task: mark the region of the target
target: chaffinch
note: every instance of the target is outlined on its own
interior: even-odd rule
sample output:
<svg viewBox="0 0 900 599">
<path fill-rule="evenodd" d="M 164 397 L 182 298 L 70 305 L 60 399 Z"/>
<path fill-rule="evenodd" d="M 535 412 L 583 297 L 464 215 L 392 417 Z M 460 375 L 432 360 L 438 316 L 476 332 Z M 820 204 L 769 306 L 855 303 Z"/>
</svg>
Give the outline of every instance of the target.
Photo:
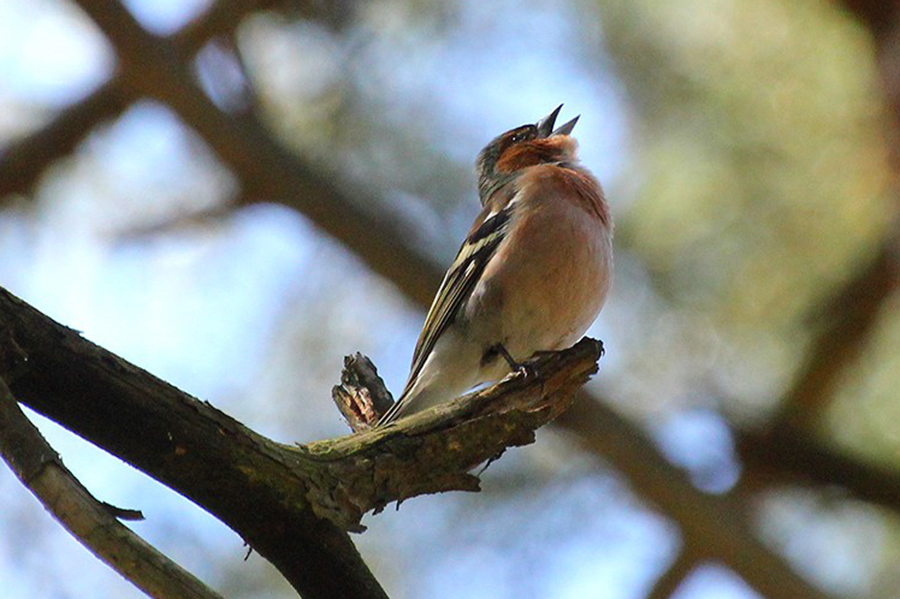
<svg viewBox="0 0 900 599">
<path fill-rule="evenodd" d="M 538 123 L 520 126 L 497 137 L 482 150 L 477 159 L 478 189 L 483 207 L 435 296 L 416 346 L 407 383 L 397 402 L 380 418 L 379 425 L 453 399 L 480 383 L 498 380 L 536 352 L 568 348 L 581 337 L 601 310 L 609 288 L 612 268 L 612 218 L 601 187 L 593 175 L 576 161 L 577 141 L 570 135 L 579 117 L 553 129 L 562 104 Z"/>
</svg>

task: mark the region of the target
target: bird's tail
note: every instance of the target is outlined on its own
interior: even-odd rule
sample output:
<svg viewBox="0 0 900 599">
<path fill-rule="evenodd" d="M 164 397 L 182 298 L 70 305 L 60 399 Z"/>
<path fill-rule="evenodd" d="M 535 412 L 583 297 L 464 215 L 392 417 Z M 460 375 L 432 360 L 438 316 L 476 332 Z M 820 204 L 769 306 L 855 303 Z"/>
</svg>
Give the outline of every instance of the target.
<svg viewBox="0 0 900 599">
<path fill-rule="evenodd" d="M 394 403 L 379 419 L 376 426 L 383 426 L 389 424 L 402 416 L 405 411 L 405 408 L 409 406 L 410 398 L 411 385 L 408 384 L 399 398 Z"/>
<path fill-rule="evenodd" d="M 430 380 L 426 382 L 417 378 L 408 382 L 403 392 L 395 403 L 382 415 L 376 426 L 381 426 L 389 424 L 400 418 L 429 408 L 452 399 L 464 391 L 468 387 L 449 384 L 449 381 L 444 380 L 438 381 Z"/>
</svg>

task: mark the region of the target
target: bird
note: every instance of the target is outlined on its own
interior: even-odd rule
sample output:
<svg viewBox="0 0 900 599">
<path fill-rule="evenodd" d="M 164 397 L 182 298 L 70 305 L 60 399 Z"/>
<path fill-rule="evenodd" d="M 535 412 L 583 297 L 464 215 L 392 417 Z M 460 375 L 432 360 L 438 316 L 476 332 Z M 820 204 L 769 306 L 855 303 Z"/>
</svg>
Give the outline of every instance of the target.
<svg viewBox="0 0 900 599">
<path fill-rule="evenodd" d="M 497 381 L 510 372 L 523 369 L 522 363 L 536 353 L 567 348 L 578 341 L 600 312 L 609 292 L 613 267 L 613 219 L 600 183 L 577 159 L 577 142 L 571 134 L 580 115 L 554 129 L 562 104 L 541 120 L 511 129 L 492 140 L 479 154 L 476 163 L 481 209 L 435 295 L 414 350 L 409 376 L 399 399 L 379 418 L 377 426 L 385 426 L 403 417 L 452 400 L 479 384 Z"/>
</svg>

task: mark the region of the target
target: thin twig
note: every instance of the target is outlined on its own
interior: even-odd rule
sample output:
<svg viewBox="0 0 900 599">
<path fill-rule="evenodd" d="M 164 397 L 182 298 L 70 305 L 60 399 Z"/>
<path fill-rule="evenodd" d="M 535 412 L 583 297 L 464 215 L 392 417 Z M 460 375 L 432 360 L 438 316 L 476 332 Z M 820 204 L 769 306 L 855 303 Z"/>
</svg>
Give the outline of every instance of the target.
<svg viewBox="0 0 900 599">
<path fill-rule="evenodd" d="M 2 377 L 0 377 L 0 453 L 20 480 L 73 536 L 100 559 L 151 597 L 161 598 L 222 599 L 220 595 L 143 540 L 116 519 L 105 503 L 97 501 L 63 464 L 59 457 L 21 410 Z"/>
</svg>

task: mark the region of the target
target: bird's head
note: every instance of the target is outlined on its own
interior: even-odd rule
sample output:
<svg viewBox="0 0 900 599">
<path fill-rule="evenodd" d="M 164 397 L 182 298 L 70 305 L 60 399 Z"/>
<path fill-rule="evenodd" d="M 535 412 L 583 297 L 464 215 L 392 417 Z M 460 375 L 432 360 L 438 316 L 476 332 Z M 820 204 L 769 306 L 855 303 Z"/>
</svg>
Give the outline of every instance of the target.
<svg viewBox="0 0 900 599">
<path fill-rule="evenodd" d="M 578 120 L 579 116 L 554 129 L 554 124 L 563 105 L 560 105 L 548 115 L 536 123 L 523 125 L 510 130 L 492 140 L 480 153 L 476 162 L 479 192 L 482 203 L 486 202 L 497 189 L 513 178 L 520 169 L 540 164 L 558 162 L 575 161 L 577 144 L 575 140 L 570 134 Z"/>
</svg>

